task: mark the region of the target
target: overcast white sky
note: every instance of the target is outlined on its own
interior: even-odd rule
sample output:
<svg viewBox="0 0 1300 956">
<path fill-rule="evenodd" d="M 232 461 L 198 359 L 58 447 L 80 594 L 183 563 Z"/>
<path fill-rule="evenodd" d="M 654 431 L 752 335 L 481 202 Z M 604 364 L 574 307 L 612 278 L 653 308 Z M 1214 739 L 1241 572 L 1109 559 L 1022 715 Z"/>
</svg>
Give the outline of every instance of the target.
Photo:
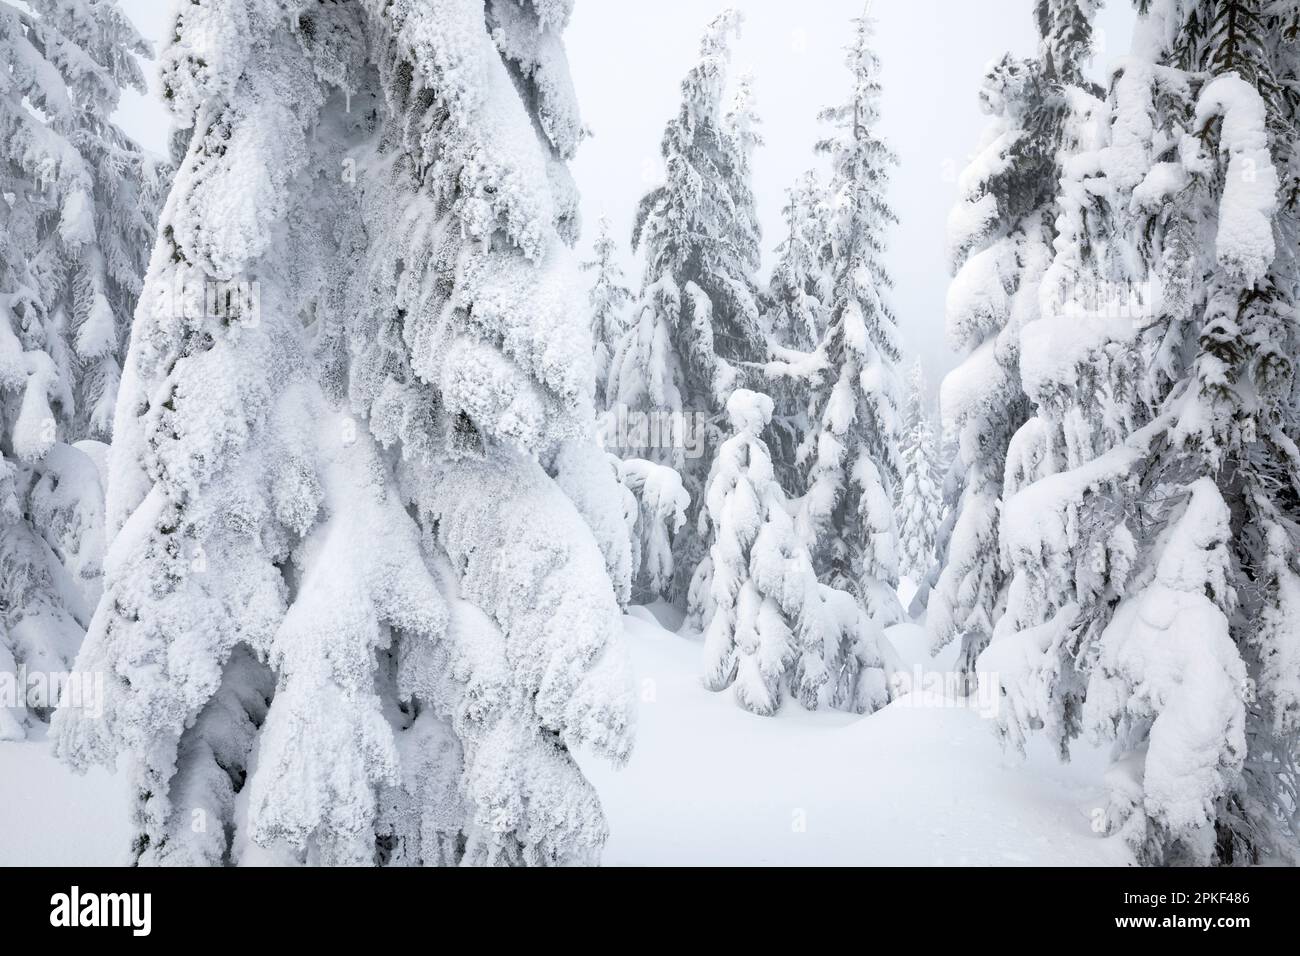
<svg viewBox="0 0 1300 956">
<path fill-rule="evenodd" d="M 944 252 L 945 219 L 956 197 L 955 176 L 977 144 L 984 124 L 976 94 L 985 65 L 1006 51 L 1028 56 L 1035 47 L 1031 0 L 874 0 L 878 47 L 884 63 L 883 131 L 902 160 L 893 182 L 892 200 L 902 222 L 889 238 L 890 262 L 896 282 L 894 301 L 908 352 L 921 356 L 933 387 L 955 360 L 943 339 L 943 306 L 948 277 Z M 581 105 L 594 137 L 583 146 L 573 166 L 584 201 L 584 255 L 599 214 L 609 213 L 619 239 L 628 240 L 636 199 L 658 179 L 658 148 L 664 122 L 676 111 L 680 80 L 695 59 L 700 30 L 725 4 L 724 0 L 579 0 L 565 40 Z M 786 186 L 817 161 L 811 147 L 819 135 L 816 111 L 846 96 L 848 77 L 842 61 L 851 18 L 862 12 L 862 0 L 733 0 L 747 20 L 733 65 L 752 74 L 766 141 L 754 165 L 767 262 L 781 232 L 780 212 Z M 169 121 L 157 98 L 128 97 L 119 118 L 124 128 L 149 148 L 163 153 Z M 1127 0 L 1113 0 L 1099 18 L 1099 52 L 1092 71 L 1099 77 L 1127 46 L 1134 16 Z M 160 47 L 176 0 L 121 0 L 147 38 Z M 635 287 L 641 271 L 628 252 L 628 278 Z"/>
</svg>

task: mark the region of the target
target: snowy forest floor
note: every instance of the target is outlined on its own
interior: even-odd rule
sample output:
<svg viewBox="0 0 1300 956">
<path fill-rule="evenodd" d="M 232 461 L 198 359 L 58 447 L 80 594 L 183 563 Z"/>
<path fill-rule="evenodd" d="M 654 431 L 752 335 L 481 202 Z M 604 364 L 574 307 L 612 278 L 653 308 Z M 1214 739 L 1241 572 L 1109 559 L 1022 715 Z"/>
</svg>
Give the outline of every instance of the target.
<svg viewBox="0 0 1300 956">
<path fill-rule="evenodd" d="M 619 771 L 580 754 L 580 761 L 602 797 L 612 832 L 603 859 L 607 865 L 651 864 L 1016 865 L 1124 865 L 1133 861 L 1119 840 L 1102 838 L 1091 832 L 1092 809 L 1100 804 L 1105 755 L 1077 743 L 1070 764 L 1060 764 L 1042 740 L 1035 740 L 1026 761 L 1002 752 L 988 717 L 935 691 L 915 691 L 870 717 L 806 712 L 790 702 L 776 718 L 759 718 L 740 709 L 728 693 L 712 694 L 700 685 L 700 642 L 663 629 L 647 609 L 637 608 L 624 620 L 641 703 L 637 744 L 630 763 Z M 55 761 L 40 736 L 23 743 L 0 743 L 0 865 L 111 865 L 123 862 L 130 831 L 124 778 L 99 769 L 79 778 Z M 951 669 L 950 652 L 931 659 L 921 627 L 909 624 L 893 628 L 889 634 L 906 666 L 942 673 Z"/>
</svg>

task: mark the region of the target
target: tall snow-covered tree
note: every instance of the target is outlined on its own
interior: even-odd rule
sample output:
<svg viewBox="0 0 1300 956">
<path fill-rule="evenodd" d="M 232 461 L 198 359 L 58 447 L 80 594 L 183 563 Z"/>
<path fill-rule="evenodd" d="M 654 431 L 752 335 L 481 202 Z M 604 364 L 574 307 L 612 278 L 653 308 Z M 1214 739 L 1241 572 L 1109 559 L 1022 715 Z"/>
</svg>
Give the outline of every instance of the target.
<svg viewBox="0 0 1300 956">
<path fill-rule="evenodd" d="M 896 364 L 900 356 L 894 315 L 886 300 L 892 283 L 883 263 L 886 230 L 897 220 L 885 197 L 889 174 L 897 159 L 879 134 L 880 103 L 879 60 L 872 47 L 873 23 L 867 16 L 854 21 L 854 38 L 846 56 L 853 83 L 851 96 L 841 105 L 822 111 L 820 117 L 833 131 L 817 148 L 830 157 L 827 326 L 816 353 L 822 369 L 814 391 L 814 422 L 806 439 L 809 468 L 804 519 L 814 546 L 814 563 L 823 584 L 852 593 L 872 616 L 888 621 L 902 616 L 895 591 L 898 569 L 892 492 L 899 475 Z"/>
<path fill-rule="evenodd" d="M 1074 91 L 1070 125 L 1079 130 L 1062 182 L 1058 242 L 1042 298 L 1042 317 L 1022 329 L 1021 370 L 1036 412 L 1013 441 L 1002 535 L 1013 573 L 1006 614 L 979 666 L 997 674 L 1003 689 L 1002 729 L 1016 744 L 1041 727 L 1063 751 L 1081 730 L 1116 744 L 1107 821 L 1144 863 L 1243 864 L 1300 858 L 1295 812 L 1300 731 L 1300 635 L 1295 622 L 1300 583 L 1300 465 L 1296 403 L 1297 204 L 1300 193 L 1297 99 L 1287 85 L 1299 66 L 1294 5 L 1235 0 L 1142 3 L 1133 49 L 1102 101 Z"/>
<path fill-rule="evenodd" d="M 110 433 L 129 321 L 139 294 L 153 229 L 159 175 L 150 159 L 110 120 L 124 89 L 145 90 L 139 61 L 151 53 L 114 0 L 34 0 L 21 4 L 0 0 L 0 247 L 0 671 L 52 675 L 70 669 L 99 593 L 103 540 L 103 494 L 97 462 Z M 34 699 L 0 710 L 0 739 L 23 738 L 30 720 L 44 718 L 55 701 Z"/>
<path fill-rule="evenodd" d="M 695 428 L 700 415 L 705 425 L 701 443 L 672 441 L 628 449 L 626 454 L 676 468 L 691 499 L 686 527 L 674 540 L 676 579 L 671 596 L 680 603 L 686 596 L 687 584 L 707 551 L 697 523 L 709 466 L 724 434 L 724 402 L 742 380 L 741 363 L 765 360 L 767 348 L 760 322 L 754 276 L 760 263 L 757 224 L 749 181 L 750 153 L 757 142 L 752 110 L 743 87 L 729 112 L 725 104 L 731 38 L 739 30 L 741 15 L 729 9 L 710 23 L 701 42 L 700 59 L 683 80 L 680 112 L 666 127 L 661 145 L 666 181 L 642 198 L 638 211 L 633 243 L 644 251 L 646 268 L 634 319 L 613 358 L 608 389 L 609 406 Z"/>
<path fill-rule="evenodd" d="M 618 247 L 610 232 L 610 221 L 603 215 L 599 221 L 597 237 L 593 245 L 593 259 L 582 264 L 583 270 L 596 272 L 589 294 L 595 372 L 596 402 L 597 408 L 603 408 L 606 400 L 605 395 L 612 355 L 627 325 L 626 309 L 632 297 L 631 290 L 625 286 L 623 272 L 617 261 Z"/>
<path fill-rule="evenodd" d="M 948 240 L 954 275 L 945 304 L 949 345 L 965 358 L 944 380 L 941 391 L 942 417 L 958 432 L 959 495 L 942 570 L 929 597 L 927 622 L 936 649 L 959 640 L 959 667 L 969 675 L 980 652 L 987 646 L 1005 602 L 1008 574 L 1002 561 L 998 527 L 1009 444 L 1031 412 L 1019 377 L 1020 328 L 1038 316 L 1039 287 L 1052 260 L 1058 168 L 1071 92 L 1084 93 L 1060 78 L 1079 76 L 1078 61 L 1090 48 L 1078 35 L 1087 23 L 1075 16 L 1092 10 L 1091 0 L 1040 0 L 1036 7 L 1041 43 L 1040 57 L 1024 61 L 1005 55 L 985 76 L 980 105 L 991 121 L 977 155 L 958 180 L 962 198 L 948 218 Z"/>
<path fill-rule="evenodd" d="M 901 459 L 902 479 L 898 487 L 896 504 L 900 557 L 900 571 L 919 583 L 933 565 L 937 539 L 943 518 L 942 476 L 934 426 L 930 413 L 924 374 L 918 359 L 910 369 L 905 414 L 901 437 Z"/>
<path fill-rule="evenodd" d="M 620 650 L 618 601 L 589 515 L 568 482 L 601 452 L 591 447 L 593 379 L 590 335 L 570 249 L 577 232 L 576 197 L 566 166 L 582 135 L 560 39 L 571 5 L 553 0 L 375 0 L 335 4 L 273 0 L 204 0 L 179 6 L 162 73 L 165 94 L 188 145 L 165 211 L 136 322 L 118 404 L 108 508 L 112 538 L 105 587 L 77 668 L 108 675 L 104 719 L 68 708 L 55 717 L 59 752 L 75 765 L 125 758 L 135 793 L 133 858 L 140 863 L 544 864 L 594 861 L 607 831 L 599 803 L 569 752 L 580 743 L 618 762 L 631 745 L 631 696 Z"/>
<path fill-rule="evenodd" d="M 707 485 L 705 514 L 712 527 L 710 598 L 704 641 L 705 685 L 716 692 L 733 686 L 738 704 L 760 715 L 774 714 L 788 694 L 808 709 L 836 706 L 864 713 L 886 704 L 891 657 L 884 649 L 888 644 L 878 623 L 868 618 L 849 595 L 818 583 L 807 546 L 798 533 L 789 504 L 774 473 L 770 454 L 761 437 L 774 409 L 770 397 L 738 388 L 728 400 L 727 411 L 733 434 L 720 448 Z"/>
</svg>

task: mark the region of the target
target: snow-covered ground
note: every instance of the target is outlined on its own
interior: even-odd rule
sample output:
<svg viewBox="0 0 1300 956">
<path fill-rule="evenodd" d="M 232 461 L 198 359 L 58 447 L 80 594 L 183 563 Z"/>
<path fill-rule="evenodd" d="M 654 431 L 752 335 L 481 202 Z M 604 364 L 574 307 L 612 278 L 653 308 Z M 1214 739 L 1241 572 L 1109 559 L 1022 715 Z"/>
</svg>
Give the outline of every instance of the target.
<svg viewBox="0 0 1300 956">
<path fill-rule="evenodd" d="M 874 715 L 812 714 L 789 702 L 777 717 L 757 717 L 736 706 L 728 693 L 712 694 L 699 684 L 700 644 L 657 627 L 646 611 L 634 608 L 626 629 L 641 698 L 637 745 L 628 767 L 615 771 L 593 759 L 583 765 L 602 795 L 612 830 L 603 860 L 608 864 L 1120 865 L 1132 860 L 1118 840 L 1102 839 L 1091 831 L 1092 811 L 1100 804 L 1105 755 L 1079 746 L 1070 764 L 1060 764 L 1046 746 L 1032 750 L 1027 761 L 1003 755 L 990 722 L 977 709 L 953 706 L 938 693 L 910 693 Z M 922 628 L 904 624 L 890 633 L 904 663 L 931 671 L 948 669 L 947 654 L 932 662 Z"/>
<path fill-rule="evenodd" d="M 736 706 L 728 693 L 712 694 L 699 683 L 700 644 L 661 628 L 644 608 L 626 618 L 626 634 L 641 700 L 637 746 L 628 766 L 616 771 L 594 758 L 581 761 L 603 797 L 612 832 L 604 857 L 606 864 L 705 864 L 1114 865 L 1132 862 L 1122 843 L 1096 836 L 1090 828 L 1093 808 L 1099 805 L 1104 755 L 1078 745 L 1073 763 L 1061 765 L 1045 746 L 1032 751 L 1027 762 L 1003 755 L 987 718 L 934 692 L 912 693 L 873 715 L 811 714 L 790 703 L 774 718 L 755 717 Z M 110 865 L 122 861 L 128 838 L 128 803 L 123 780 L 100 769 L 78 778 L 53 759 L 43 739 L 0 745 L 0 865 L 35 864 Z M 890 635 L 905 664 L 942 672 L 948 662 L 930 659 L 921 627 L 903 624 Z"/>
<path fill-rule="evenodd" d="M 129 837 L 129 803 L 123 778 L 98 767 L 80 777 L 54 758 L 41 730 L 36 730 L 25 742 L 0 742 L 0 866 L 28 865 L 109 866 L 125 863 Z"/>
</svg>

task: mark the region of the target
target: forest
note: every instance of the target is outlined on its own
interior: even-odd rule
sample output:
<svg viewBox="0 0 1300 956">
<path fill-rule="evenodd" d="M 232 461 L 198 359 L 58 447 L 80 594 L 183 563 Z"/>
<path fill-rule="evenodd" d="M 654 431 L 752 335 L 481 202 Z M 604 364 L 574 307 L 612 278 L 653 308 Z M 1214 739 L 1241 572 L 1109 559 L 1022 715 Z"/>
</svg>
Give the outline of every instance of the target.
<svg viewBox="0 0 1300 956">
<path fill-rule="evenodd" d="M 802 109 L 820 132 L 767 222 L 756 169 L 768 150 L 788 149 L 735 50 L 762 2 L 663 22 L 695 50 L 667 116 L 635 115 L 660 144 L 651 182 L 626 169 L 602 174 L 637 186 L 639 201 L 614 216 L 584 217 L 577 159 L 592 136 L 569 64 L 573 0 L 187 0 L 168 6 L 161 44 L 141 32 L 142 0 L 0 0 L 0 623 L 0 864 L 503 866 L 687 863 L 1292 866 L 1300 856 L 1300 0 L 1110 0 L 1131 9 L 1132 36 L 1100 38 L 1101 0 L 1018 0 L 1036 47 L 1026 56 L 990 47 L 983 76 L 962 93 L 984 126 L 956 173 L 943 248 L 943 316 L 911 314 L 895 280 L 900 186 L 922 174 L 895 151 L 883 125 L 890 47 L 872 9 L 832 23 L 838 83 Z M 119 124 L 124 97 L 146 98 L 169 128 L 164 153 L 142 145 Z M 927 322 L 952 355 L 940 377 L 904 333 Z"/>
</svg>

